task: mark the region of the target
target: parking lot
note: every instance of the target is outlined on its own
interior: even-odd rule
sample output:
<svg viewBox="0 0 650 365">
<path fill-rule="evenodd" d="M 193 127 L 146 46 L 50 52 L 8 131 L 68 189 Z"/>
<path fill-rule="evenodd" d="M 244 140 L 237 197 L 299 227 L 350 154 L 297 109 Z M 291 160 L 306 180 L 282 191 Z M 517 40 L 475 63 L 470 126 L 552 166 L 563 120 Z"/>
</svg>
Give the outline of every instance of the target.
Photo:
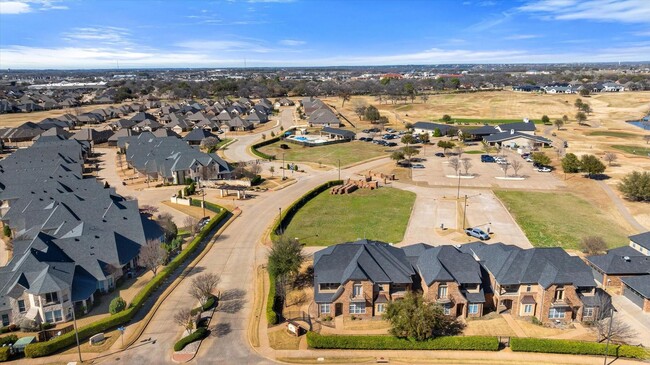
<svg viewBox="0 0 650 365">
<path fill-rule="evenodd" d="M 465 171 L 461 166 L 460 170 L 461 174 L 460 187 L 525 189 L 540 190 L 554 190 L 565 186 L 564 182 L 556 176 L 556 172 L 539 172 L 534 169 L 532 163 L 526 161 L 514 151 L 506 151 L 505 156 L 508 162 L 516 160 L 520 161 L 521 167 L 517 174 L 520 180 L 510 179 L 503 179 L 505 173 L 498 163 L 482 163 L 480 154 L 463 154 L 460 159 L 469 158 L 471 163 L 467 176 L 474 176 L 470 178 L 463 175 Z M 425 167 L 413 169 L 413 180 L 417 182 L 425 182 L 432 186 L 457 186 L 459 183 L 454 170 L 449 164 L 450 157 L 439 157 L 434 154 L 442 151 L 438 147 L 426 147 L 426 153 L 421 148 L 421 152 L 417 157 L 424 159 L 419 162 Z M 514 178 L 514 171 L 511 166 L 507 172 L 508 178 Z M 554 153 L 548 150 L 547 154 Z"/>
</svg>

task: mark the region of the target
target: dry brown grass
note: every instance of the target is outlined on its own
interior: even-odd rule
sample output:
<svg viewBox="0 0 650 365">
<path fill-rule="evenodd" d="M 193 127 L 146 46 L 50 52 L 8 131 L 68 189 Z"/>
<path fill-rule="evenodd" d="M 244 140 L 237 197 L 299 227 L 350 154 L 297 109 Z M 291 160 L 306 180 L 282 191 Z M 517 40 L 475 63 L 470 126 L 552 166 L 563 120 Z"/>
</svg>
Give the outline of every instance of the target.
<svg viewBox="0 0 650 365">
<path fill-rule="evenodd" d="M 353 320 L 347 316 L 343 316 L 343 324 L 344 330 L 371 330 L 373 331 L 386 330 L 386 333 L 390 327 L 390 322 L 383 320 L 369 320 L 365 319 L 357 320 Z"/>
<path fill-rule="evenodd" d="M 497 316 L 490 319 L 484 319 L 468 320 L 466 323 L 467 325 L 463 332 L 464 335 L 469 336 L 515 336 L 515 333 L 502 316 Z"/>
<path fill-rule="evenodd" d="M 284 329 L 274 331 L 268 333 L 269 343 L 270 347 L 276 350 L 298 350 L 301 338 L 290 334 Z"/>
<path fill-rule="evenodd" d="M 83 113 L 98 109 L 108 108 L 110 106 L 119 106 L 124 104 L 113 104 L 91 105 L 84 106 L 77 108 L 68 108 L 34 112 L 30 113 L 14 113 L 0 114 L 0 127 L 14 127 L 29 121 L 38 122 L 46 118 L 55 118 L 67 114 Z"/>
</svg>

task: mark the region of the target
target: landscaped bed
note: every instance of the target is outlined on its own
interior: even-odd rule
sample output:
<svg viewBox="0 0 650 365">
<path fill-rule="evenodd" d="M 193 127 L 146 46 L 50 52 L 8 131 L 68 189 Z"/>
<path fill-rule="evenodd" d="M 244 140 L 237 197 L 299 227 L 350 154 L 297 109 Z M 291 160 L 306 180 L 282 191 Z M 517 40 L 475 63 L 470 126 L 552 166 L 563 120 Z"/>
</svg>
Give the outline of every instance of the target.
<svg viewBox="0 0 650 365">
<path fill-rule="evenodd" d="M 511 191 L 498 190 L 494 193 L 506 206 L 533 245 L 537 247 L 552 247 L 556 246 L 574 249 L 578 248 L 582 239 L 588 236 L 598 236 L 603 238 L 609 247 L 617 247 L 627 244 L 626 232 L 594 205 L 575 195 L 568 193 L 554 193 Z"/>
<path fill-rule="evenodd" d="M 396 243 L 402 241 L 416 196 L 414 193 L 393 188 L 381 187 L 375 190 L 359 189 L 351 194 L 343 195 L 331 195 L 329 188 L 305 204 L 294 216 L 284 231 L 288 237 L 297 238 L 300 242 L 309 246 L 320 245 L 330 245 L 364 238 Z"/>
<path fill-rule="evenodd" d="M 339 159 L 341 166 L 345 166 L 380 156 L 388 156 L 392 149 L 374 144 L 354 141 L 355 142 L 341 143 L 322 146 L 305 147 L 284 141 L 280 141 L 258 148 L 258 151 L 265 155 L 274 156 L 278 160 L 282 160 L 283 152 L 285 161 L 319 163 L 333 166 L 337 166 Z M 285 144 L 289 146 L 289 149 L 281 149 L 280 144 Z"/>
</svg>

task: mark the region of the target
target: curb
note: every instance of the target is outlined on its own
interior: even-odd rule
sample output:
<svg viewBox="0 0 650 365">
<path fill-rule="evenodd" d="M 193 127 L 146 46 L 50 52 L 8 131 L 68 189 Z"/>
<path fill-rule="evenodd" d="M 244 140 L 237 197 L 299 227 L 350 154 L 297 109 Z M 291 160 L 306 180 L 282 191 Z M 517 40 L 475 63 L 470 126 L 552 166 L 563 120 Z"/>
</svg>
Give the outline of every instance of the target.
<svg viewBox="0 0 650 365">
<path fill-rule="evenodd" d="M 180 283 L 207 253 L 209 251 L 207 248 L 211 247 L 214 242 L 232 222 L 241 214 L 241 210 L 236 209 L 231 212 L 232 217 L 225 222 L 213 236 L 211 240 L 207 243 L 203 250 L 181 273 L 157 300 L 152 308 L 140 323 L 139 327 L 133 335 L 126 342 L 125 346 L 121 347 L 120 351 L 127 349 L 135 343 L 141 336 L 162 303 Z"/>
</svg>

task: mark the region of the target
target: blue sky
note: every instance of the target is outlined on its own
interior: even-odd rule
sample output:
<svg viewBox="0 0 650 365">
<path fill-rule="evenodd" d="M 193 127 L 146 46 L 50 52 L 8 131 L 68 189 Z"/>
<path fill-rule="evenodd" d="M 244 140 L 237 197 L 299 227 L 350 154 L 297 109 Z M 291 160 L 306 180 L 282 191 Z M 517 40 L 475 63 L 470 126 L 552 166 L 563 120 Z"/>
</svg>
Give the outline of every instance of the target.
<svg viewBox="0 0 650 365">
<path fill-rule="evenodd" d="M 469 0 L 465 1 L 421 0 L 415 1 L 349 0 L 326 1 L 312 0 L 229 0 L 206 1 L 102 0 L 0 0 L 0 68 L 113 68 L 119 63 L 120 68 L 168 67 L 313 66 L 466 63 L 500 63 L 650 61 L 650 0 Z"/>
</svg>

